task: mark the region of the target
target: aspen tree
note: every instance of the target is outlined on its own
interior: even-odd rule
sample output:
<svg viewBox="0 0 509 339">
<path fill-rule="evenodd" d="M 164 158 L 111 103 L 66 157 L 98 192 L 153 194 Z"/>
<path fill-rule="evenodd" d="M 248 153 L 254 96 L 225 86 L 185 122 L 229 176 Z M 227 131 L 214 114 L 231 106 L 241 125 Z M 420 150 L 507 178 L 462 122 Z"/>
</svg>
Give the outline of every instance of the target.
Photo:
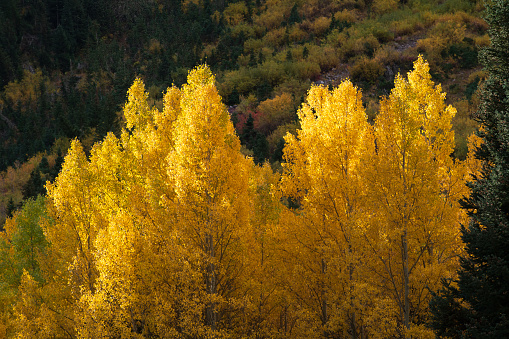
<svg viewBox="0 0 509 339">
<path fill-rule="evenodd" d="M 175 190 L 175 195 L 168 205 L 173 205 L 177 213 L 178 224 L 186 243 L 199 252 L 205 265 L 204 270 L 208 299 L 205 317 L 205 322 L 213 334 L 224 328 L 230 314 L 226 313 L 227 302 L 235 296 L 243 266 L 243 234 L 248 224 L 248 175 L 249 161 L 240 154 L 240 141 L 236 135 L 227 110 L 223 104 L 214 83 L 215 79 L 207 67 L 201 66 L 190 72 L 187 84 L 182 87 L 180 101 L 181 111 L 175 123 L 174 133 L 175 149 L 168 157 L 168 171 L 169 179 Z"/>
<path fill-rule="evenodd" d="M 163 206 L 163 199 L 173 196 L 173 187 L 168 182 L 166 156 L 173 151 L 172 124 L 178 115 L 180 91 L 173 87 L 166 91 L 163 112 L 148 106 L 144 83 L 138 78 L 129 90 L 128 101 L 124 108 L 127 128 L 123 131 L 120 140 L 110 133 L 102 142 L 95 145 L 91 153 L 90 168 L 97 179 L 96 188 L 98 199 L 96 204 L 107 220 L 107 227 L 101 230 L 96 239 L 97 248 L 95 255 L 99 275 L 95 291 L 84 294 L 77 306 L 83 314 L 78 328 L 80 337 L 91 338 L 113 335 L 124 337 L 136 336 L 147 337 L 156 335 L 163 338 L 183 336 L 203 336 L 202 316 L 204 295 L 200 286 L 201 278 L 196 256 L 180 241 L 173 210 Z"/>
<path fill-rule="evenodd" d="M 13 217 L 6 220 L 5 227 L 5 232 L 0 232 L 0 321 L 3 325 L 3 331 L 0 329 L 0 338 L 4 330 L 3 335 L 10 337 L 17 326 L 20 329 L 19 319 L 14 318 L 13 310 L 11 305 L 19 304 L 19 298 L 18 289 L 25 275 L 34 280 L 34 286 L 42 280 L 39 264 L 39 259 L 44 253 L 47 243 L 40 225 L 41 221 L 47 218 L 45 207 L 45 199 L 40 195 L 36 200 L 32 199 L 26 200 L 22 208 L 18 211 L 14 213 Z"/>
<path fill-rule="evenodd" d="M 15 314 L 20 325 L 17 337 L 22 338 L 39 338 L 58 337 L 75 338 L 76 313 L 75 306 L 81 295 L 87 291 L 93 290 L 97 272 L 93 258 L 94 240 L 101 225 L 100 216 L 93 207 L 92 178 L 89 171 L 89 163 L 79 142 L 74 140 L 66 157 L 60 174 L 53 184 L 47 184 L 48 195 L 46 208 L 48 217 L 40 221 L 48 245 L 43 256 L 38 258 L 43 282 L 39 284 L 28 272 L 24 272 L 19 291 L 23 297 L 15 308 Z"/>
<path fill-rule="evenodd" d="M 279 175 L 275 174 L 267 163 L 262 166 L 250 165 L 249 186 L 250 203 L 252 207 L 249 211 L 249 227 L 244 234 L 246 262 L 241 279 L 241 292 L 243 296 L 238 300 L 243 306 L 244 320 L 237 322 L 234 333 L 239 337 L 242 335 L 254 338 L 273 338 L 278 336 L 277 331 L 282 303 L 284 292 L 279 280 L 282 270 L 282 266 L 277 254 L 278 248 L 278 238 L 277 233 L 281 232 L 279 226 L 282 215 L 282 205 L 273 192 L 273 188 L 277 186 Z"/>
<path fill-rule="evenodd" d="M 357 281 L 361 268 L 361 255 L 358 250 L 363 212 L 362 206 L 364 191 L 359 171 L 362 158 L 372 151 L 372 133 L 362 104 L 360 91 L 347 80 L 330 92 L 324 87 L 314 86 L 309 92 L 306 102 L 298 113 L 301 125 L 297 138 L 289 134 L 285 138 L 287 144 L 284 150 L 285 163 L 281 186 L 284 195 L 297 201 L 300 206 L 296 211 L 298 218 L 287 232 L 295 239 L 288 241 L 298 247 L 290 251 L 297 253 L 295 268 L 301 275 L 292 288 L 299 294 L 298 299 L 313 311 L 325 336 L 334 334 L 356 337 L 364 331 L 361 317 L 358 311 L 357 295 L 361 293 Z"/>
<path fill-rule="evenodd" d="M 397 310 L 398 336 L 408 338 L 413 334 L 422 337 L 429 335 L 422 326 L 428 319 L 427 307 L 430 296 L 429 290 L 435 290 L 440 280 L 457 265 L 456 257 L 461 249 L 457 223 L 462 216 L 457 200 L 465 193 L 464 182 L 467 167 L 451 158 L 454 146 L 454 134 L 451 128 L 451 120 L 456 111 L 453 107 L 445 105 L 445 95 L 439 85 L 435 86 L 431 80 L 428 64 L 419 56 L 407 80 L 398 75 L 395 82 L 395 87 L 388 98 L 383 99 L 375 124 L 375 136 L 376 154 L 366 162 L 366 178 L 370 191 L 371 202 L 369 223 L 364 236 L 366 245 L 375 261 L 370 262 L 373 276 L 372 283 L 378 286 L 385 294 L 389 295 Z"/>
</svg>

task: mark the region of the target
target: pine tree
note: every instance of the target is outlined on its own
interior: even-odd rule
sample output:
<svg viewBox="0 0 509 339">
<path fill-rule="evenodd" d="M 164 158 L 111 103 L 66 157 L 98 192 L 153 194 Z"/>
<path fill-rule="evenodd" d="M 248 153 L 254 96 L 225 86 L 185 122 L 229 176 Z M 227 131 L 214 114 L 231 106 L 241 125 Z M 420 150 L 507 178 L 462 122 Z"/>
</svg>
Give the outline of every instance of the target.
<svg viewBox="0 0 509 339">
<path fill-rule="evenodd" d="M 44 183 L 41 177 L 41 173 L 38 167 L 36 167 L 31 173 L 28 181 L 24 186 L 22 191 L 23 193 L 23 197 L 26 199 L 30 198 L 34 198 L 41 194 L 44 194 L 45 190 L 44 187 Z"/>
<path fill-rule="evenodd" d="M 472 177 L 472 181 L 467 185 L 470 189 L 470 196 L 462 200 L 462 207 L 468 211 L 470 218 L 469 224 L 462 227 L 462 238 L 466 247 L 466 255 L 462 258 L 457 281 L 445 281 L 441 293 L 433 298 L 431 308 L 434 316 L 432 326 L 439 337 L 446 336 L 456 338 L 496 338 L 509 337 L 509 253 L 507 249 L 509 245 L 509 53 L 509 0 L 495 0 L 489 2 L 486 9 L 486 20 L 490 26 L 491 46 L 483 50 L 482 61 L 489 75 L 482 92 L 482 100 L 476 116 L 481 126 L 477 134 L 484 141 L 475 149 L 475 155 L 483 164 L 480 174 Z"/>
</svg>

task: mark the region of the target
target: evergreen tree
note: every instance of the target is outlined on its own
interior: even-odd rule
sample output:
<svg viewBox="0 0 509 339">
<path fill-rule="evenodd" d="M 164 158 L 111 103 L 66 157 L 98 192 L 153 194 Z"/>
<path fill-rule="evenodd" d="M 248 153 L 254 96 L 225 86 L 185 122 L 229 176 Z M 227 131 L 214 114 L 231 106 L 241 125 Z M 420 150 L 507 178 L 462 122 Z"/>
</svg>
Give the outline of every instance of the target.
<svg viewBox="0 0 509 339">
<path fill-rule="evenodd" d="M 36 196 L 45 194 L 44 182 L 41 176 L 41 171 L 37 166 L 31 173 L 29 179 L 22 189 L 24 199 L 33 198 L 38 197 Z"/>
<path fill-rule="evenodd" d="M 249 149 L 253 149 L 254 144 L 257 137 L 257 132 L 254 128 L 254 119 L 250 113 L 249 116 L 245 124 L 241 134 L 240 139 L 245 146 L 245 147 Z"/>
<path fill-rule="evenodd" d="M 298 23 L 302 21 L 302 19 L 299 14 L 298 11 L 297 4 L 294 4 L 294 5 L 291 10 L 288 20 L 288 24 L 291 25 L 295 23 Z"/>
<path fill-rule="evenodd" d="M 43 156 L 38 166 L 39 171 L 43 174 L 47 174 L 50 173 L 50 168 L 48 160 L 46 156 Z"/>
<path fill-rule="evenodd" d="M 444 281 L 444 286 L 440 294 L 435 296 L 431 304 L 433 315 L 432 326 L 439 337 L 446 336 L 456 338 L 498 338 L 509 337 L 509 231 L 509 53 L 509 0 L 495 0 L 489 2 L 486 9 L 486 20 L 490 26 L 491 46 L 483 51 L 482 61 L 489 75 L 482 92 L 482 99 L 476 118 L 481 125 L 477 135 L 484 141 L 475 151 L 475 157 L 483 162 L 482 170 L 468 185 L 471 191 L 470 196 L 462 201 L 462 207 L 468 211 L 470 218 L 469 226 L 462 226 L 462 238 L 466 246 L 466 254 L 461 260 L 461 267 L 458 272 L 458 280 L 454 282 Z"/>
<path fill-rule="evenodd" d="M 243 130 L 240 136 L 240 140 L 241 140 L 245 147 L 253 151 L 253 159 L 256 164 L 260 164 L 264 162 L 267 157 L 268 149 L 268 144 L 266 139 L 263 134 L 254 129 L 254 119 L 250 113 Z"/>
<path fill-rule="evenodd" d="M 64 162 L 64 158 L 60 150 L 58 150 L 57 157 L 55 160 L 55 163 L 53 167 L 49 173 L 52 181 L 53 179 L 57 177 L 62 167 L 62 165 Z"/>
<path fill-rule="evenodd" d="M 12 217 L 14 213 L 18 208 L 19 206 L 15 204 L 13 198 L 11 197 L 8 202 L 6 209 L 6 216 L 10 218 L 11 217 Z"/>
</svg>

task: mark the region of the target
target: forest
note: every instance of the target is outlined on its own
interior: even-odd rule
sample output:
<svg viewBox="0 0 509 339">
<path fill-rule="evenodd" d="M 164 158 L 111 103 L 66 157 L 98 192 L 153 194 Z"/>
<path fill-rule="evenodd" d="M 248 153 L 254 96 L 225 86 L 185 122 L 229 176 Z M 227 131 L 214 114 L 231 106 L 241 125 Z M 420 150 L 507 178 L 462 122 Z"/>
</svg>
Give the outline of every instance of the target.
<svg viewBox="0 0 509 339">
<path fill-rule="evenodd" d="M 509 163 L 508 129 L 509 100 L 508 47 L 509 5 L 507 1 L 317 0 L 300 1 L 90 0 L 5 0 L 0 5 L 0 192 L 0 338 L 499 338 L 509 335 L 507 279 L 509 275 Z"/>
<path fill-rule="evenodd" d="M 348 78 L 362 90 L 363 102 L 371 123 L 379 109 L 380 97 L 390 94 L 397 73 L 406 74 L 420 54 L 428 61 L 433 80 L 443 86 L 448 95 L 446 101 L 459 111 L 453 119 L 455 135 L 455 158 L 466 159 L 467 140 L 478 124 L 471 118 L 478 105 L 477 89 L 487 76 L 478 63 L 478 51 L 489 43 L 486 22 L 479 16 L 483 8 L 482 0 L 414 1 L 380 0 L 369 2 L 362 0 L 313 0 L 299 1 L 153 0 L 149 1 L 127 0 L 4 0 L 0 6 L 0 170 L 4 173 L 0 178 L 0 223 L 27 199 L 43 192 L 45 180 L 53 180 L 72 139 L 78 137 L 88 154 L 93 144 L 110 132 L 119 136 L 124 120 L 122 110 L 128 89 L 137 76 L 145 81 L 151 102 L 161 109 L 164 89 L 172 85 L 180 86 L 186 82 L 188 71 L 199 64 L 207 64 L 216 76 L 218 90 L 228 108 L 245 154 L 251 156 L 258 165 L 268 161 L 273 169 L 280 172 L 285 134 L 289 132 L 295 134 L 299 124 L 296 113 L 313 83 L 333 87 Z"/>
</svg>

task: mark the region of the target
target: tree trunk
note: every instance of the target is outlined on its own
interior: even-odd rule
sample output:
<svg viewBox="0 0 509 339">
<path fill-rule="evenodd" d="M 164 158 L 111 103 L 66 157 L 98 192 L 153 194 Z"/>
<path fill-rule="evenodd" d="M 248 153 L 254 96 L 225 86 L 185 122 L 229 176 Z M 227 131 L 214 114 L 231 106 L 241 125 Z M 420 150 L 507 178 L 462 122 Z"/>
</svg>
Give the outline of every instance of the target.
<svg viewBox="0 0 509 339">
<path fill-rule="evenodd" d="M 410 329 L 410 322 L 409 317 L 410 313 L 409 290 L 409 268 L 408 262 L 409 260 L 408 255 L 407 234 L 407 230 L 405 229 L 402 236 L 402 253 L 403 275 L 403 288 L 404 292 L 403 313 L 403 325 L 405 329 Z"/>
<path fill-rule="evenodd" d="M 324 281 L 322 281 L 321 292 L 322 305 L 321 306 L 322 319 L 322 323 L 324 326 L 327 322 L 328 313 L 327 310 L 327 302 L 326 289 L 326 285 Z M 326 264 L 324 259 L 322 257 L 321 264 L 321 272 L 324 280 L 325 280 L 326 268 Z"/>
<path fill-rule="evenodd" d="M 212 233 L 207 236 L 210 264 L 209 263 L 208 282 L 208 294 L 214 297 L 217 293 L 217 281 L 216 276 L 214 259 L 215 259 L 214 241 Z M 215 302 L 211 300 L 207 306 L 206 313 L 206 322 L 214 332 L 217 327 L 217 312 L 215 308 Z"/>
<path fill-rule="evenodd" d="M 349 272 L 350 294 L 350 305 L 351 309 L 350 316 L 350 338 L 353 339 L 357 339 L 356 318 L 356 314 L 354 310 L 354 298 L 353 294 L 354 290 L 353 283 L 353 273 L 354 269 L 353 264 L 350 264 Z M 351 249 L 350 247 L 350 251 L 351 253 Z"/>
</svg>

